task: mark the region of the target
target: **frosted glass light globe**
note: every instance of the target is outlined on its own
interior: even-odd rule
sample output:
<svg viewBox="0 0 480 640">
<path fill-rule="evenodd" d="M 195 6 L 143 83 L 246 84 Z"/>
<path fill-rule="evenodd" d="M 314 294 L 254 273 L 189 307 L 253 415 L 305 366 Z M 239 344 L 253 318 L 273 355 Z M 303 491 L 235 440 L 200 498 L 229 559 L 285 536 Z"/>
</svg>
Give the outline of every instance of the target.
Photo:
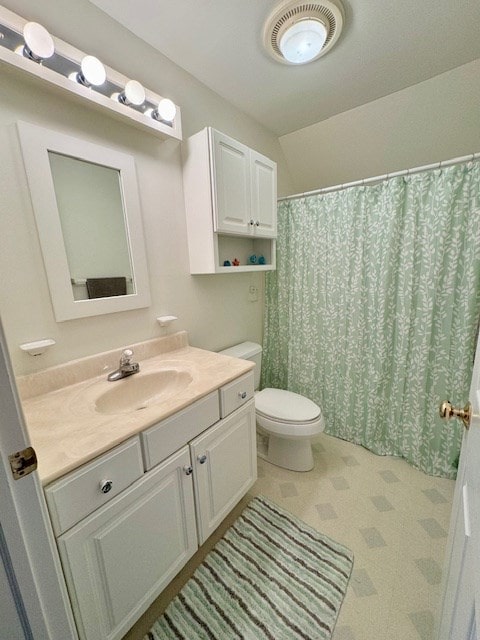
<svg viewBox="0 0 480 640">
<path fill-rule="evenodd" d="M 145 100 L 146 96 L 145 90 L 141 83 L 135 80 L 131 80 L 126 83 L 124 91 L 120 96 L 120 101 L 127 105 L 132 105 L 139 106 L 143 104 Z"/>
<path fill-rule="evenodd" d="M 106 71 L 104 65 L 95 56 L 87 55 L 81 60 L 81 73 L 79 79 L 82 84 L 96 86 L 102 85 L 106 79 Z"/>
<path fill-rule="evenodd" d="M 53 39 L 47 30 L 41 25 L 35 22 L 27 22 L 24 26 L 23 33 L 25 44 L 25 52 L 27 56 L 38 62 L 44 59 L 47 59 L 53 56 L 55 49 Z"/>
<path fill-rule="evenodd" d="M 297 22 L 288 28 L 282 35 L 279 42 L 279 47 L 282 54 L 287 61 L 296 64 L 302 64 L 313 60 L 321 51 L 325 43 L 328 33 L 326 27 L 321 21 L 312 19 L 305 19 Z"/>
<path fill-rule="evenodd" d="M 174 120 L 176 113 L 176 106 L 171 99 L 164 98 L 160 101 L 156 111 L 157 118 L 158 118 L 167 122 L 171 122 Z"/>
</svg>

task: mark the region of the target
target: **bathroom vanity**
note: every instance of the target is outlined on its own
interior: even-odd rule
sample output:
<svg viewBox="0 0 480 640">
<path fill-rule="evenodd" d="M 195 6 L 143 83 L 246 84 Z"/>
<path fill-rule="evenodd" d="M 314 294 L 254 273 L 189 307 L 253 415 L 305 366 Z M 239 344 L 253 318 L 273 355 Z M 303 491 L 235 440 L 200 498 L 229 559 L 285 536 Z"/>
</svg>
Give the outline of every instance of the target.
<svg viewBox="0 0 480 640">
<path fill-rule="evenodd" d="M 80 638 L 87 640 L 120 639 L 129 629 L 253 484 L 256 478 L 256 459 L 253 363 L 189 347 L 185 332 L 132 346 L 140 365 L 140 373 L 116 382 L 106 382 L 106 374 L 117 365 L 119 351 L 105 353 L 18 379 L 19 389 L 24 398 L 23 407 L 32 441 L 38 455 L 40 475 Z M 61 387 L 58 380 L 71 382 Z M 156 394 L 156 384 L 163 389 Z"/>
</svg>

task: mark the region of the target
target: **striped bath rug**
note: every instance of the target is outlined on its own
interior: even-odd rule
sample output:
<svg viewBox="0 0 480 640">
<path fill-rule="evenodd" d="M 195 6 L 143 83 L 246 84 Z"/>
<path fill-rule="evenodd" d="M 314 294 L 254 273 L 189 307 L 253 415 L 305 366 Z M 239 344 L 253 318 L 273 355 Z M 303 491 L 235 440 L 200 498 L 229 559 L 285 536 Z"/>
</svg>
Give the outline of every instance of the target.
<svg viewBox="0 0 480 640">
<path fill-rule="evenodd" d="M 208 555 L 163 614 L 154 624 L 143 640 L 233 640 L 325 640 L 331 637 L 346 590 L 353 563 L 353 555 L 350 550 L 319 533 L 265 497 L 256 496 Z"/>
</svg>

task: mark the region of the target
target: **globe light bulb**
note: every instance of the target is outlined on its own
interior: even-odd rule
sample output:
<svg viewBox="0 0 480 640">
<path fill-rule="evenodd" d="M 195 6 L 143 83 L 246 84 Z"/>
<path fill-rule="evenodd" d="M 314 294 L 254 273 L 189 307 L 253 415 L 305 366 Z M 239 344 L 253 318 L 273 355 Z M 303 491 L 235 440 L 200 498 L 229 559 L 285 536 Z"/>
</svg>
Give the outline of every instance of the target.
<svg viewBox="0 0 480 640">
<path fill-rule="evenodd" d="M 176 113 L 176 106 L 171 99 L 164 98 L 160 101 L 158 106 L 156 110 L 152 114 L 155 119 L 162 120 L 167 122 L 171 122 L 174 120 Z"/>
<path fill-rule="evenodd" d="M 24 25 L 23 34 L 25 43 L 24 54 L 31 59 L 37 62 L 40 62 L 53 56 L 55 49 L 53 39 L 47 30 L 41 25 L 35 22 L 28 22 Z"/>
<path fill-rule="evenodd" d="M 141 106 L 144 102 L 146 98 L 145 90 L 141 83 L 135 80 L 131 80 L 126 83 L 124 90 L 118 97 L 119 101 L 126 105 L 130 105 Z"/>
<path fill-rule="evenodd" d="M 324 24 L 318 20 L 310 19 L 300 20 L 289 27 L 282 35 L 279 42 L 279 47 L 284 58 L 289 62 L 296 64 L 304 64 L 314 59 L 321 51 L 325 43 L 328 33 Z"/>
<path fill-rule="evenodd" d="M 100 86 L 106 81 L 106 71 L 104 65 L 95 56 L 87 55 L 81 60 L 81 70 L 77 77 L 78 82 L 86 86 Z"/>
</svg>

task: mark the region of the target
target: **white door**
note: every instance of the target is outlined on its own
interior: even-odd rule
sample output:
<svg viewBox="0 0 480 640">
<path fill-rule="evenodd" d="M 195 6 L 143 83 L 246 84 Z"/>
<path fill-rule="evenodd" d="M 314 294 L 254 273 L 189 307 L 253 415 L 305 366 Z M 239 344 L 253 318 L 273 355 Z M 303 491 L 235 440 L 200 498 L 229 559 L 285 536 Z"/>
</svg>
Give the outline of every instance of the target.
<svg viewBox="0 0 480 640">
<path fill-rule="evenodd" d="M 254 228 L 250 223 L 251 214 L 250 155 L 249 148 L 221 133 L 213 129 L 212 133 L 213 159 L 213 173 L 214 183 L 213 187 L 214 209 L 214 229 L 216 232 L 247 235 Z"/>
<path fill-rule="evenodd" d="M 31 636 L 30 626 L 23 610 L 24 606 L 23 601 L 18 593 L 15 577 L 12 573 L 11 568 L 11 562 L 6 547 L 3 542 L 3 532 L 0 523 L 0 619 L 1 623 L 0 638 L 12 640 L 28 640 Z"/>
<path fill-rule="evenodd" d="M 78 637 L 75 628 L 53 535 L 50 526 L 42 490 L 36 471 L 17 480 L 13 478 L 8 456 L 31 445 L 25 426 L 2 327 L 0 322 L 0 518 L 2 538 L 0 543 L 1 561 L 8 577 L 8 587 L 4 575 L 1 593 L 8 594 L 7 588 L 11 591 L 13 600 L 8 607 L 10 624 L 15 624 L 14 604 L 23 628 L 22 632 L 27 639 L 73 640 Z M 5 635 L 3 608 L 0 626 L 0 640 L 12 640 L 16 635 Z"/>
<path fill-rule="evenodd" d="M 472 410 L 472 416 L 469 429 L 465 430 L 455 491 L 445 567 L 443 599 L 441 605 L 438 635 L 438 640 L 478 640 L 480 636 L 476 629 L 476 620 L 480 618 L 480 338 L 479 336 L 469 398 Z"/>
</svg>

